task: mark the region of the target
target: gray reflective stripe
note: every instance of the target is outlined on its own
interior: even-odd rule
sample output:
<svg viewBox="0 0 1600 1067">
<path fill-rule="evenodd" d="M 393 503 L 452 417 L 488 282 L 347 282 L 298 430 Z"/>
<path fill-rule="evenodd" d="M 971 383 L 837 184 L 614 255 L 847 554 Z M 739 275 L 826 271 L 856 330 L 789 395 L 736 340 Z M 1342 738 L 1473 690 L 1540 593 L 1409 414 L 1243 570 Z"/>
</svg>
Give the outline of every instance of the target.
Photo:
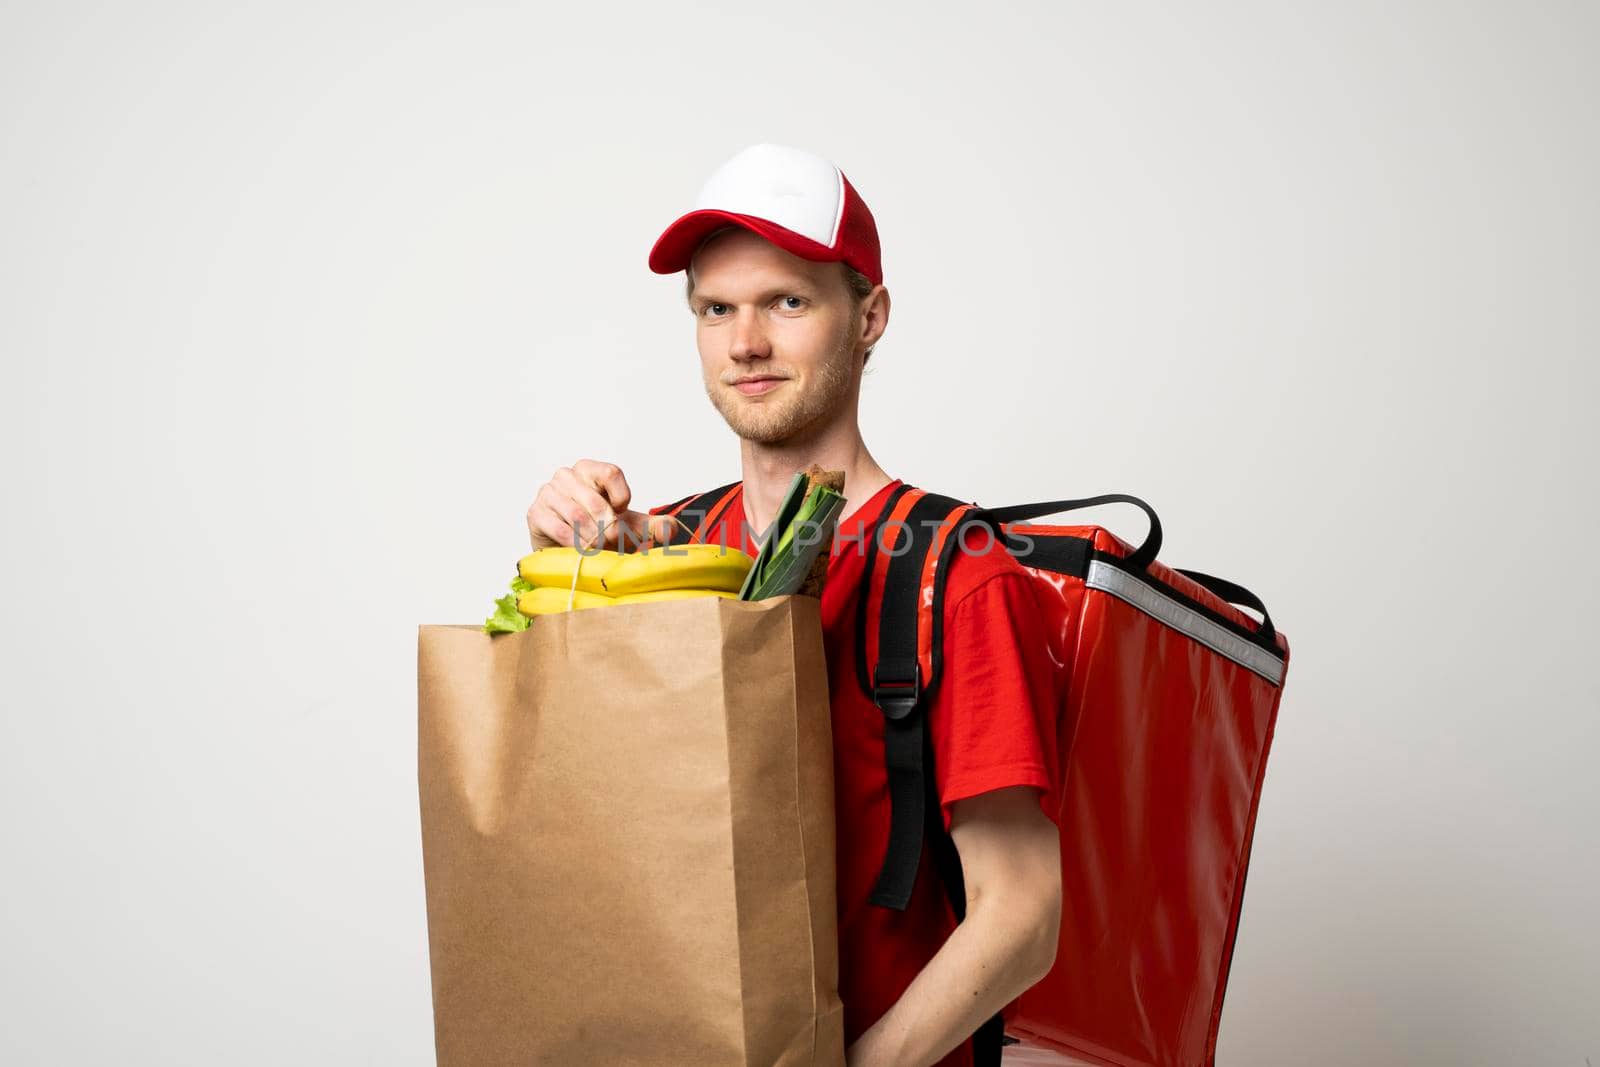
<svg viewBox="0 0 1600 1067">
<path fill-rule="evenodd" d="M 1284 662 L 1259 646 L 1235 634 L 1191 608 L 1171 598 L 1125 571 L 1099 560 L 1090 562 L 1086 585 L 1109 593 L 1196 640 L 1236 663 L 1253 671 L 1275 685 L 1282 685 Z"/>
</svg>

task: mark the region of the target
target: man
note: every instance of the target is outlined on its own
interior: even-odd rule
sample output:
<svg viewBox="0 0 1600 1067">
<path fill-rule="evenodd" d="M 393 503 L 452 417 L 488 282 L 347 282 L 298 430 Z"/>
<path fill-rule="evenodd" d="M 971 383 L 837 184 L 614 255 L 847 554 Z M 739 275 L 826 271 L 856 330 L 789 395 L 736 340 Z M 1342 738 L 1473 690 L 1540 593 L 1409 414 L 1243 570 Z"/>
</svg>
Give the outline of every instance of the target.
<svg viewBox="0 0 1600 1067">
<path fill-rule="evenodd" d="M 832 163 L 796 149 L 760 144 L 736 155 L 707 181 L 696 208 L 666 229 L 649 258 L 658 274 L 685 270 L 706 394 L 740 440 L 742 482 L 715 524 L 700 539 L 755 550 L 795 472 L 814 462 L 846 473 L 845 505 L 821 603 L 834 729 L 841 987 L 849 1067 L 964 1067 L 972 1063 L 970 1034 L 1049 971 L 1055 957 L 1061 905 L 1059 838 L 1052 817 L 1058 775 L 1054 677 L 1032 579 L 1008 553 L 975 536 L 951 557 L 943 632 L 944 675 L 927 708 L 942 815 L 963 866 L 966 919 L 957 925 L 926 847 L 910 902 L 904 912 L 873 905 L 868 899 L 884 855 L 890 816 L 882 714 L 859 688 L 854 671 L 856 612 L 868 542 L 899 479 L 891 479 L 867 450 L 856 418 L 862 369 L 889 322 L 890 298 L 882 279 L 876 223 L 852 185 Z M 664 508 L 630 511 L 631 490 L 617 465 L 582 459 L 541 486 L 527 515 L 534 548 L 575 543 L 625 548 L 672 533 Z"/>
</svg>

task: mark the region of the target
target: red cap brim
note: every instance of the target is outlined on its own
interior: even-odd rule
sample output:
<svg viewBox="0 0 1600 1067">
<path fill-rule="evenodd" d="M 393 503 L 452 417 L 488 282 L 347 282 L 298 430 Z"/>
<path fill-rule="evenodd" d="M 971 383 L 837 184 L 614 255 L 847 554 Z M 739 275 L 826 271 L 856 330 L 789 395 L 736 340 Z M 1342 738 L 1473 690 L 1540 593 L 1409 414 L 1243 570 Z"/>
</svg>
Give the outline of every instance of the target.
<svg viewBox="0 0 1600 1067">
<path fill-rule="evenodd" d="M 700 244 L 713 232 L 728 225 L 737 225 L 753 232 L 796 256 L 818 262 L 841 261 L 842 257 L 838 251 L 769 221 L 757 217 L 710 209 L 692 211 L 678 219 L 665 230 L 652 248 L 649 258 L 649 268 L 656 273 L 668 274 L 687 269 Z"/>
</svg>

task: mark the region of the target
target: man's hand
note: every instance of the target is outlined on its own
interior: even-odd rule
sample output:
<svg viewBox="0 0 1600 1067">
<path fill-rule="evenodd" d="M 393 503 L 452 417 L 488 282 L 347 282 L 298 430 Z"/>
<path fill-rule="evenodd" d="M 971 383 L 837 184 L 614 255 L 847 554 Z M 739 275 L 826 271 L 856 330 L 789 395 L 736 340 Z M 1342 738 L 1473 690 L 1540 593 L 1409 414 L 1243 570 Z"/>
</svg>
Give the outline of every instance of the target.
<svg viewBox="0 0 1600 1067">
<path fill-rule="evenodd" d="M 671 518 L 628 510 L 632 494 L 620 468 L 612 463 L 585 459 L 557 470 L 550 480 L 540 487 L 526 515 L 533 549 L 560 546 L 615 549 L 623 552 L 641 545 L 653 534 L 661 541 L 666 541 L 674 524 Z"/>
</svg>

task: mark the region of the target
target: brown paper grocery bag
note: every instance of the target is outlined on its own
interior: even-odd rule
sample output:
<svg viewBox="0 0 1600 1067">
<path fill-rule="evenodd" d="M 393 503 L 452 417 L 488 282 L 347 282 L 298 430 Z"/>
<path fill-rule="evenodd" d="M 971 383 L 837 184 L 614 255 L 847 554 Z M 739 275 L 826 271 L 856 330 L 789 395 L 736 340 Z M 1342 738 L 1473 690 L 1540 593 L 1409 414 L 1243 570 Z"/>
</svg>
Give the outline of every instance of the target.
<svg viewBox="0 0 1600 1067">
<path fill-rule="evenodd" d="M 442 1065 L 843 1065 L 842 1012 L 838 994 L 831 730 L 818 600 L 788 596 L 756 602 L 711 598 L 625 605 L 536 617 L 524 633 L 489 635 L 474 626 L 421 626 L 419 634 L 419 779 L 437 1056 Z"/>
</svg>

